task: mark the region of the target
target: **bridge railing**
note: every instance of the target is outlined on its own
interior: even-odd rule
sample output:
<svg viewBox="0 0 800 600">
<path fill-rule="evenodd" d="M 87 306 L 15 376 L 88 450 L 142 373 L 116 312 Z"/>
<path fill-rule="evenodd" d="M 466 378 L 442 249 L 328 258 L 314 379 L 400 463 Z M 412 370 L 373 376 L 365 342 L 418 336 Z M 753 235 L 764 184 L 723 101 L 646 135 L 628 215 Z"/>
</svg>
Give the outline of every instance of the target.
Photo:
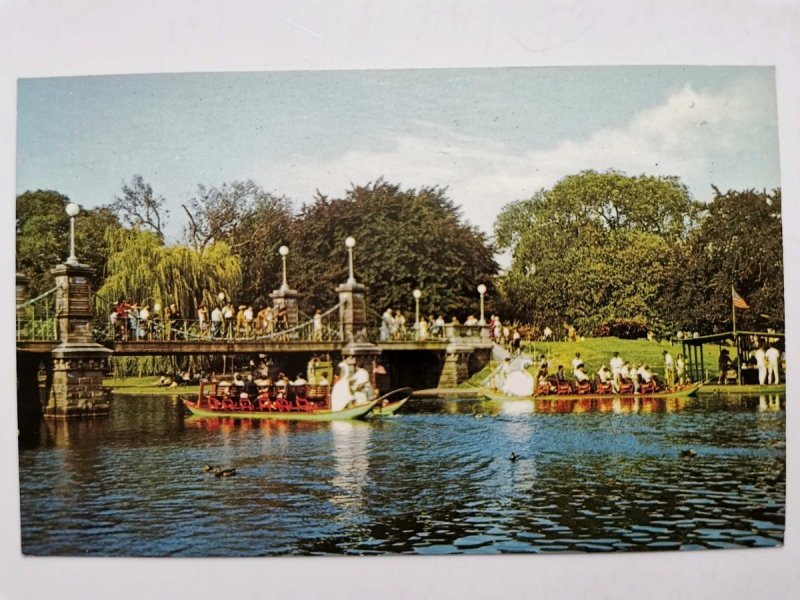
<svg viewBox="0 0 800 600">
<path fill-rule="evenodd" d="M 56 341 L 58 336 L 55 302 L 55 292 L 59 288 L 55 287 L 34 298 L 16 306 L 16 341 Z"/>
<path fill-rule="evenodd" d="M 318 318 L 302 315 L 306 320 L 292 327 L 286 328 L 275 322 L 262 324 L 254 319 L 250 322 L 233 319 L 220 322 L 205 320 L 202 324 L 196 319 L 164 319 L 158 314 L 146 320 L 131 314 L 126 318 L 117 317 L 111 322 L 107 316 L 105 322 L 97 320 L 95 324 L 95 337 L 100 341 L 122 341 L 131 342 L 154 341 L 306 341 L 314 342 L 335 341 L 342 339 L 338 319 L 338 304 L 320 314 Z M 112 311 L 105 311 L 110 315 Z"/>
<path fill-rule="evenodd" d="M 383 315 L 368 306 L 367 312 L 370 322 L 367 327 L 368 339 L 374 343 L 399 341 L 401 342 L 459 340 L 472 341 L 489 340 L 489 327 L 485 325 L 466 325 L 454 323 L 445 323 L 444 325 L 428 324 L 422 327 L 411 319 L 390 324 L 384 323 Z"/>
</svg>

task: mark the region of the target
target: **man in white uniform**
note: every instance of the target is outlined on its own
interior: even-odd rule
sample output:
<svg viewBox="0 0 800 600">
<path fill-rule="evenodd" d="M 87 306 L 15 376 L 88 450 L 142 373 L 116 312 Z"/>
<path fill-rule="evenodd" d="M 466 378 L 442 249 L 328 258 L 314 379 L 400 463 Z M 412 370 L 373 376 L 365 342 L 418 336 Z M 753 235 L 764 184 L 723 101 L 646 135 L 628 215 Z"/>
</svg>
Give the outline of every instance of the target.
<svg viewBox="0 0 800 600">
<path fill-rule="evenodd" d="M 780 383 L 778 368 L 780 360 L 780 352 L 774 345 L 770 345 L 765 354 L 768 377 L 768 383 L 771 385 Z"/>
<path fill-rule="evenodd" d="M 758 371 L 759 384 L 763 386 L 766 382 L 767 369 L 766 366 L 766 355 L 763 347 L 759 346 L 756 350 L 754 354 Z"/>
</svg>

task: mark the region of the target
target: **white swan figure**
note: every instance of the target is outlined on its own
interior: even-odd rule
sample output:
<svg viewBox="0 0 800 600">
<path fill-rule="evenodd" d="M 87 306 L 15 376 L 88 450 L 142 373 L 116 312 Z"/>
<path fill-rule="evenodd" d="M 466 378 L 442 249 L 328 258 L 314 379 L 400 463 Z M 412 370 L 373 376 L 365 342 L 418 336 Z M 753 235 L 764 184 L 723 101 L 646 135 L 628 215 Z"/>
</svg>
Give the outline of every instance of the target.
<svg viewBox="0 0 800 600">
<path fill-rule="evenodd" d="M 351 366 L 344 360 L 339 363 L 339 378 L 333 386 L 331 393 L 331 410 L 336 411 L 344 409 L 348 403 L 352 401 L 354 397 L 350 388 Z"/>
</svg>

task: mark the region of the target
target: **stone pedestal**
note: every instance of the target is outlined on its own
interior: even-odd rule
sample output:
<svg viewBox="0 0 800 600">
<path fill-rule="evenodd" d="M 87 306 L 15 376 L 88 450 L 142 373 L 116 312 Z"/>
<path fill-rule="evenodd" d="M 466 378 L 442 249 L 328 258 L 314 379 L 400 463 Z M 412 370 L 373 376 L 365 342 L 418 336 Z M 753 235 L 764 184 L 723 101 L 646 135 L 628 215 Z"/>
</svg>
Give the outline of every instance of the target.
<svg viewBox="0 0 800 600">
<path fill-rule="evenodd" d="M 102 385 L 102 376 L 111 351 L 95 342 L 92 331 L 93 307 L 89 277 L 93 272 L 88 266 L 79 264 L 60 264 L 52 270 L 58 288 L 56 295 L 57 331 L 60 344 L 52 350 L 53 379 L 44 413 L 45 417 L 80 417 L 107 414 L 109 409 L 109 395 Z"/>
<path fill-rule="evenodd" d="M 16 305 L 20 306 L 28 300 L 28 291 L 30 280 L 27 276 L 20 272 L 16 272 Z"/>
<path fill-rule="evenodd" d="M 269 295 L 273 302 L 273 309 L 276 315 L 278 311 L 281 307 L 285 306 L 287 310 L 287 317 L 288 329 L 299 325 L 298 291 L 286 287 L 282 287 Z"/>
<path fill-rule="evenodd" d="M 446 388 L 456 387 L 461 383 L 469 378 L 469 360 L 473 350 L 473 346 L 469 344 L 459 343 L 451 343 L 446 347 L 444 364 L 437 387 Z"/>
<path fill-rule="evenodd" d="M 340 301 L 339 316 L 342 338 L 346 342 L 364 342 L 368 340 L 366 328 L 366 307 L 365 298 L 366 286 L 358 283 L 346 283 L 339 285 L 336 289 Z"/>
</svg>

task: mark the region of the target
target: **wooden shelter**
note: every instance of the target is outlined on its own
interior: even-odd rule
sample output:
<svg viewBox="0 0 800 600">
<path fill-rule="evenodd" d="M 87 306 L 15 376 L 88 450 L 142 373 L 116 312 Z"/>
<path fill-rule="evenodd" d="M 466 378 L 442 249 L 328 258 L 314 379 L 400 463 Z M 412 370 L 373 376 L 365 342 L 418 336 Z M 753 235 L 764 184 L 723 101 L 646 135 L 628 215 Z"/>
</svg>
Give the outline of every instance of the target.
<svg viewBox="0 0 800 600">
<path fill-rule="evenodd" d="M 736 371 L 736 383 L 740 384 L 751 383 L 758 383 L 757 367 L 751 353 L 757 348 L 775 345 L 783 352 L 785 334 L 781 332 L 759 332 L 737 331 L 681 339 L 682 352 L 686 360 L 686 373 L 691 381 L 707 381 L 709 370 L 718 371 L 718 364 L 706 365 L 704 358 L 704 344 L 717 344 L 720 352 L 725 348 L 732 350 L 731 356 L 732 366 Z"/>
</svg>

